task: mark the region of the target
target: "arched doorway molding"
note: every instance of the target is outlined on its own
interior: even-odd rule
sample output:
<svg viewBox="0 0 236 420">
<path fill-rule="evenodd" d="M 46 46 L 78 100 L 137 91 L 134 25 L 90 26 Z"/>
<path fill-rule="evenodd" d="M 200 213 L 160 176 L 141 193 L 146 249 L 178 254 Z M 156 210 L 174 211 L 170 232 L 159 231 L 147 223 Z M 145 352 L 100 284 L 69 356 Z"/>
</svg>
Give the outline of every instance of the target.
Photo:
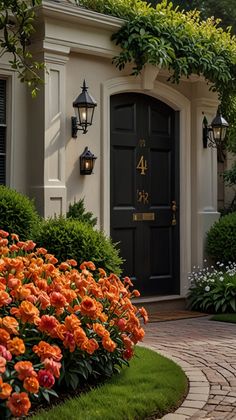
<svg viewBox="0 0 236 420">
<path fill-rule="evenodd" d="M 142 82 L 141 78 L 130 76 L 125 76 L 108 80 L 101 85 L 101 108 L 102 112 L 101 119 L 101 227 L 109 236 L 110 232 L 110 96 L 124 92 L 137 92 L 154 97 L 167 104 L 175 110 L 180 112 L 180 209 L 180 284 L 180 291 L 181 297 L 185 295 L 188 287 L 187 280 L 187 274 L 191 269 L 191 171 L 191 127 L 190 101 L 183 95 L 171 87 L 158 81 L 154 82 L 152 90 L 144 90 L 142 87 Z"/>
</svg>

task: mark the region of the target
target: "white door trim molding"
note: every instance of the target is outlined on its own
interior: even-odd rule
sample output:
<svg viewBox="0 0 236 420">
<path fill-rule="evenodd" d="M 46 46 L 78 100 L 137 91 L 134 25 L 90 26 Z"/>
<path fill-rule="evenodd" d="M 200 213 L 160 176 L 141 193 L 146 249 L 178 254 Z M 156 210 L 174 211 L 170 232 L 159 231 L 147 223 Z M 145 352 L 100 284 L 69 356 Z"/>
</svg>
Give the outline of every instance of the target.
<svg viewBox="0 0 236 420">
<path fill-rule="evenodd" d="M 102 125 L 101 130 L 101 227 L 109 236 L 110 232 L 110 96 L 118 93 L 133 92 L 137 92 L 152 96 L 167 104 L 175 110 L 180 112 L 180 208 L 180 272 L 181 285 L 180 295 L 185 296 L 187 288 L 187 274 L 191 269 L 191 174 L 190 170 L 191 162 L 191 124 L 190 101 L 183 95 L 171 87 L 163 83 L 155 81 L 153 91 L 147 91 L 142 88 L 142 79 L 137 77 L 129 76 L 125 76 L 108 80 L 102 84 L 101 101 L 101 111 L 102 109 L 101 121 Z"/>
</svg>

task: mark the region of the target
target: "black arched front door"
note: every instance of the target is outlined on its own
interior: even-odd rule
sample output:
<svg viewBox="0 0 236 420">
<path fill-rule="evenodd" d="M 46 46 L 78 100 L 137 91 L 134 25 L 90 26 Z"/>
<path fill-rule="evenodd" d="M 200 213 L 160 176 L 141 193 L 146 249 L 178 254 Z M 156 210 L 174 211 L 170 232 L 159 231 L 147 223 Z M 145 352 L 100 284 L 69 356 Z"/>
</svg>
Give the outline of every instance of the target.
<svg viewBox="0 0 236 420">
<path fill-rule="evenodd" d="M 121 255 L 125 260 L 123 268 L 123 274 L 131 277 L 136 288 L 138 288 L 142 295 L 161 295 L 179 293 L 179 287 L 179 140 L 178 113 L 165 104 L 147 95 L 135 93 L 125 93 L 112 96 L 111 101 L 111 225 L 111 236 L 114 241 L 119 243 Z"/>
</svg>

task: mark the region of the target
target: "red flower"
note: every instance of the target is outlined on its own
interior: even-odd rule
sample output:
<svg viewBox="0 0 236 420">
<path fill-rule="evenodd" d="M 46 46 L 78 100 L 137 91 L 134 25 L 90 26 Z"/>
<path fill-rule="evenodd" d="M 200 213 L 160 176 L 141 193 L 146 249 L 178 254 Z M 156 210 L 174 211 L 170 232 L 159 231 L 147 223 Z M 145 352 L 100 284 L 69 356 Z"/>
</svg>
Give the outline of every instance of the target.
<svg viewBox="0 0 236 420">
<path fill-rule="evenodd" d="M 120 318 L 117 322 L 117 325 L 120 331 L 124 331 L 126 327 L 126 320 L 124 318 Z"/>
<path fill-rule="evenodd" d="M 126 360 L 130 360 L 133 356 L 134 352 L 132 348 L 127 348 L 123 353 L 123 358 Z"/>
<path fill-rule="evenodd" d="M 55 382 L 55 378 L 54 377 L 50 371 L 45 369 L 41 369 L 43 370 L 39 370 L 38 375 L 38 379 L 40 386 L 45 387 L 43 388 L 48 388 L 48 389 L 52 388 Z"/>
</svg>

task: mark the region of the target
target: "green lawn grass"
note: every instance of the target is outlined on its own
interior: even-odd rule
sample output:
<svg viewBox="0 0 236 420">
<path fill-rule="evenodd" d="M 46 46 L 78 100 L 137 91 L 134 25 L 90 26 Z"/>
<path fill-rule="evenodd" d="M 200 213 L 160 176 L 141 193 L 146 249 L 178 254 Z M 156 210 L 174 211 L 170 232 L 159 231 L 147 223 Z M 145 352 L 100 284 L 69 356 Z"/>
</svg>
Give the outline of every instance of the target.
<svg viewBox="0 0 236 420">
<path fill-rule="evenodd" d="M 236 313 L 231 313 L 227 314 L 217 314 L 211 317 L 211 320 L 218 321 L 233 323 L 236 323 Z"/>
<path fill-rule="evenodd" d="M 79 396 L 68 400 L 62 404 L 60 404 L 47 411 L 41 411 L 30 419 L 34 420 L 133 420 L 144 419 L 155 412 L 158 417 L 160 417 L 176 408 L 180 404 L 187 392 L 188 386 L 187 378 L 181 368 L 173 362 L 155 352 L 144 348 L 136 347 L 136 355 L 130 363 L 130 367 L 123 368 L 121 373 L 97 388 Z"/>
</svg>

